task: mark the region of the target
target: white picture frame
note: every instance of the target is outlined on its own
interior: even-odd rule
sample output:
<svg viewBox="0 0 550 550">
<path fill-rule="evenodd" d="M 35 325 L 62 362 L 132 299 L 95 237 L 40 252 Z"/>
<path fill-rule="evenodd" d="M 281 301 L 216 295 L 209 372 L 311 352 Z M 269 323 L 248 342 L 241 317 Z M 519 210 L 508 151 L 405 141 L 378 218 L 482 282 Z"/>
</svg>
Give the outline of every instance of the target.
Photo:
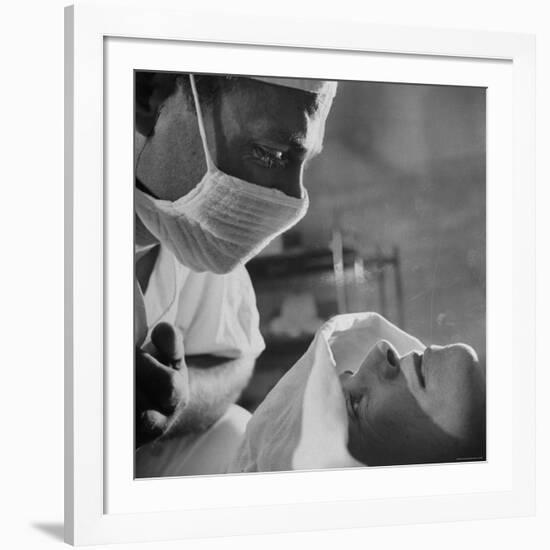
<svg viewBox="0 0 550 550">
<path fill-rule="evenodd" d="M 526 515 L 534 513 L 535 240 L 534 229 L 534 38 L 526 35 L 371 26 L 356 20 L 334 22 L 312 14 L 307 26 L 294 19 L 230 16 L 190 6 L 167 10 L 154 4 L 101 6 L 84 2 L 66 9 L 66 247 L 65 540 L 73 545 L 143 541 L 465 519 Z M 265 74 L 487 86 L 488 316 L 488 458 L 485 464 L 444 465 L 151 480 L 133 480 L 131 439 L 132 289 L 127 283 L 132 267 L 133 112 L 128 92 L 129 76 L 137 68 L 242 74 Z M 369 485 L 369 494 L 357 494 L 357 486 Z M 117 326 L 116 341 L 109 336 Z"/>
</svg>

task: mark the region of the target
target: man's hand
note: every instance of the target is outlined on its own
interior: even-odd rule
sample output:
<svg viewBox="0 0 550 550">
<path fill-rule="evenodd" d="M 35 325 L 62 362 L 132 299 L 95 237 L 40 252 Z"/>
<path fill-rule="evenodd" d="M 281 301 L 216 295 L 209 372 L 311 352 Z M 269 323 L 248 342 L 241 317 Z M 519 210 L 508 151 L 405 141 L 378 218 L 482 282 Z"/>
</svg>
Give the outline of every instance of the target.
<svg viewBox="0 0 550 550">
<path fill-rule="evenodd" d="M 192 356 L 184 357 L 183 338 L 173 326 L 167 323 L 159 323 L 153 331 L 151 338 L 155 349 L 150 353 L 136 349 L 136 448 L 158 437 L 173 437 L 190 433 L 200 433 L 210 428 L 226 411 L 229 406 L 236 401 L 249 380 L 254 367 L 255 357 L 226 358 L 218 356 Z"/>
<path fill-rule="evenodd" d="M 136 349 L 135 363 L 136 397 L 135 405 L 136 419 L 136 447 L 141 445 L 164 434 L 169 427 L 173 416 L 181 413 L 189 401 L 189 376 L 183 353 L 183 339 L 180 333 L 171 325 L 167 323 L 159 323 L 152 332 L 151 338 L 156 350 L 151 353 L 147 353 L 140 349 Z"/>
</svg>

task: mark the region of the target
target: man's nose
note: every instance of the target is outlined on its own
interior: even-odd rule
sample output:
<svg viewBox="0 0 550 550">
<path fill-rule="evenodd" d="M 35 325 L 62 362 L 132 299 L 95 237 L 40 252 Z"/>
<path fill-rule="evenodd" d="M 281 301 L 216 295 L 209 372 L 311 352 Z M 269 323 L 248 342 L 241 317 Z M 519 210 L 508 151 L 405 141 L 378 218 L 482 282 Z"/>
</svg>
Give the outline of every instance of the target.
<svg viewBox="0 0 550 550">
<path fill-rule="evenodd" d="M 303 167 L 301 166 L 293 170 L 288 171 L 284 178 L 282 178 L 276 187 L 281 191 L 287 195 L 294 198 L 302 198 L 305 192 L 303 184 Z"/>
</svg>

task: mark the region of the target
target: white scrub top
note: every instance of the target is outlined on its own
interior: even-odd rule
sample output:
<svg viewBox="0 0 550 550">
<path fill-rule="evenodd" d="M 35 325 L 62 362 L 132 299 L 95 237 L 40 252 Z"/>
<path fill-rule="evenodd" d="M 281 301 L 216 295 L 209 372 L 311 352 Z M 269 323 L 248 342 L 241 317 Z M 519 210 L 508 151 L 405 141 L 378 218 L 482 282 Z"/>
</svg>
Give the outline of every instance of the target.
<svg viewBox="0 0 550 550">
<path fill-rule="evenodd" d="M 230 358 L 237 358 L 245 356 L 258 356 L 263 350 L 265 345 L 259 329 L 259 318 L 254 291 L 247 271 L 242 265 L 228 274 L 215 274 L 208 272 L 197 273 L 179 263 L 169 250 L 160 244 L 160 250 L 144 295 L 136 281 L 135 286 L 135 344 L 140 347 L 148 347 L 150 340 L 151 331 L 158 322 L 165 321 L 174 324 L 183 334 L 185 355 L 210 354 Z"/>
</svg>

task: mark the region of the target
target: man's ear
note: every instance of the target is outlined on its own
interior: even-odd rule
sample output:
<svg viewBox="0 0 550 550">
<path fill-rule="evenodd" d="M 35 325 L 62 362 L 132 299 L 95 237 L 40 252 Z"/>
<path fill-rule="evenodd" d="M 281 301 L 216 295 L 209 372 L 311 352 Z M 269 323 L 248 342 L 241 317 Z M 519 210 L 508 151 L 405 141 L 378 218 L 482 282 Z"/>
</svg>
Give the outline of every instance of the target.
<svg viewBox="0 0 550 550">
<path fill-rule="evenodd" d="M 134 145 L 135 159 L 136 163 L 135 168 L 137 168 L 138 161 L 141 153 L 145 147 L 148 138 L 138 131 L 137 126 L 134 132 Z M 137 177 L 137 172 L 136 175 Z"/>
<path fill-rule="evenodd" d="M 171 73 L 136 72 L 135 81 L 135 121 L 136 131 L 143 136 L 148 137 L 153 135 L 160 108 L 167 98 L 174 92 L 176 83 L 176 75 Z"/>
</svg>

